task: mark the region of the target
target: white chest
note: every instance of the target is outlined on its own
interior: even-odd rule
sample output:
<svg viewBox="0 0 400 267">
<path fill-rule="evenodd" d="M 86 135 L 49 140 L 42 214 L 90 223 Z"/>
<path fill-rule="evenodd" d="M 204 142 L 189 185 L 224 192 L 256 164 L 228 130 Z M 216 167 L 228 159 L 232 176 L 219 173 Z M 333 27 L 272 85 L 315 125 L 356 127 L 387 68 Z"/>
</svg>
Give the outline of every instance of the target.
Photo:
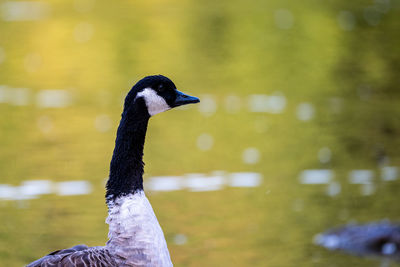
<svg viewBox="0 0 400 267">
<path fill-rule="evenodd" d="M 109 204 L 109 215 L 106 221 L 109 225 L 109 239 L 107 246 L 111 252 L 124 259 L 124 266 L 172 266 L 172 264 L 164 235 L 151 206 L 143 191 L 134 194 L 122 197 Z"/>
</svg>

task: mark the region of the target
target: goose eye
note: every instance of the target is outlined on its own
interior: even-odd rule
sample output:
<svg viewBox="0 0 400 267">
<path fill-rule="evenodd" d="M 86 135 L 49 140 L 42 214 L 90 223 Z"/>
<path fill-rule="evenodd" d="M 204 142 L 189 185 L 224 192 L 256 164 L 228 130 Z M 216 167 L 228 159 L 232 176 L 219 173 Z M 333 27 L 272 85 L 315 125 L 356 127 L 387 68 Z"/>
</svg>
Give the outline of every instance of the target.
<svg viewBox="0 0 400 267">
<path fill-rule="evenodd" d="M 158 87 L 158 91 L 161 92 L 163 92 L 165 88 L 164 87 L 161 83 Z"/>
</svg>

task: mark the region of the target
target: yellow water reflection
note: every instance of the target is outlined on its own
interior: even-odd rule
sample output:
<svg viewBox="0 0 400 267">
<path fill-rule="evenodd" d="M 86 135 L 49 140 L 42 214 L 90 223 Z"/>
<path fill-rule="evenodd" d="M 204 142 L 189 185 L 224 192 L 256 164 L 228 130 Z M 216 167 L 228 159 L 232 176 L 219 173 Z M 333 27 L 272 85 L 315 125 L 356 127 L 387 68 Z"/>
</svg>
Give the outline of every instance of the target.
<svg viewBox="0 0 400 267">
<path fill-rule="evenodd" d="M 143 76 L 161 73 L 171 78 L 179 89 L 202 98 L 200 105 L 161 114 L 151 119 L 145 150 L 146 178 L 150 199 L 165 233 L 175 266 L 377 266 L 376 260 L 336 254 L 315 246 L 312 241 L 314 235 L 334 226 L 353 221 L 366 222 L 386 218 L 399 221 L 398 199 L 400 158 L 400 110 L 398 89 L 399 55 L 398 19 L 400 6 L 397 1 L 284 2 L 280 1 L 148 1 L 144 2 L 126 1 L 115 3 L 90 0 L 70 1 L 0 1 L 0 215 L 0 266 L 21 266 L 51 251 L 77 244 L 101 245 L 106 242 L 108 230 L 104 222 L 107 212 L 104 202 L 104 183 L 107 175 L 123 98 L 133 84 Z M 180 190 L 160 190 L 163 184 Z M 77 194 L 72 188 L 81 188 L 81 194 Z"/>
</svg>

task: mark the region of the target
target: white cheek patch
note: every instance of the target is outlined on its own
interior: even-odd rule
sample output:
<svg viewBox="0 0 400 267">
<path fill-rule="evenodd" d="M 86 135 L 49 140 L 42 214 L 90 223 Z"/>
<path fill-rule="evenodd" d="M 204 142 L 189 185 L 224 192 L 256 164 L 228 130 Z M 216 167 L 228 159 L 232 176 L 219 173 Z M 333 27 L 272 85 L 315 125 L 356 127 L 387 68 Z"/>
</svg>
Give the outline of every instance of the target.
<svg viewBox="0 0 400 267">
<path fill-rule="evenodd" d="M 165 99 L 157 94 L 153 89 L 149 88 L 145 88 L 145 89 L 137 94 L 136 98 L 139 97 L 143 97 L 145 101 L 150 116 L 152 116 L 158 113 L 159 113 L 163 112 L 170 109 L 172 108 L 166 103 Z"/>
</svg>

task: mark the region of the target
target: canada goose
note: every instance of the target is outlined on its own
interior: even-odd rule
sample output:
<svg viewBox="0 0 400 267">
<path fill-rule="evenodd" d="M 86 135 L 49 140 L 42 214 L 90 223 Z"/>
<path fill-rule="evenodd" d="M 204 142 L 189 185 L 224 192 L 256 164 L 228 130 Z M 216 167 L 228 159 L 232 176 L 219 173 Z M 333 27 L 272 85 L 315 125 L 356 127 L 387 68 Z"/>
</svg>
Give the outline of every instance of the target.
<svg viewBox="0 0 400 267">
<path fill-rule="evenodd" d="M 151 206 L 143 190 L 143 150 L 148 121 L 151 116 L 178 106 L 199 102 L 198 98 L 190 96 L 178 91 L 174 83 L 163 75 L 147 76 L 135 84 L 126 97 L 119 127 L 118 127 L 114 150 L 110 166 L 110 173 L 106 188 L 106 202 L 108 206 L 108 215 L 106 222 L 109 226 L 108 241 L 105 246 L 91 247 L 80 245 L 67 249 L 55 251 L 28 265 L 28 267 L 43 266 L 72 266 L 76 267 L 97 266 L 172 266 L 172 264 L 164 235 Z"/>
</svg>

